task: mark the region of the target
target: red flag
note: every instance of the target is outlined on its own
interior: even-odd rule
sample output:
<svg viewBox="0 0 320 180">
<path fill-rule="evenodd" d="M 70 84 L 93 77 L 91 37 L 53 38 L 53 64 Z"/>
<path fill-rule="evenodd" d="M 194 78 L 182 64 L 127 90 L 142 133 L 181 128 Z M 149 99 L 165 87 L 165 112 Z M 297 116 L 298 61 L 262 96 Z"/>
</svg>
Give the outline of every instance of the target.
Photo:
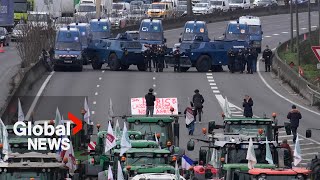
<svg viewBox="0 0 320 180">
<path fill-rule="evenodd" d="M 299 66 L 298 72 L 299 70 L 299 75 L 304 76 L 304 72 L 302 68 Z"/>
</svg>

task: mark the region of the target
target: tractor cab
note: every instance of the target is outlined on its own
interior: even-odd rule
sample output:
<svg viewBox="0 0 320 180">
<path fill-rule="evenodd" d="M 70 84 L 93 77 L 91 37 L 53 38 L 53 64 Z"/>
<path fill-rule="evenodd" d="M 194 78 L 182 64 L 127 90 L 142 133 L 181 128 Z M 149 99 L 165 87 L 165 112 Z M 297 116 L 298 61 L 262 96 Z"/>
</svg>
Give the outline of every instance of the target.
<svg viewBox="0 0 320 180">
<path fill-rule="evenodd" d="M 210 40 L 208 34 L 208 30 L 206 24 L 206 22 L 202 21 L 189 21 L 185 23 L 184 30 L 181 34 L 181 36 L 179 39 L 180 44 L 182 42 L 194 41 L 196 37 L 199 39 L 201 37 L 203 41 L 209 42 Z"/>
</svg>

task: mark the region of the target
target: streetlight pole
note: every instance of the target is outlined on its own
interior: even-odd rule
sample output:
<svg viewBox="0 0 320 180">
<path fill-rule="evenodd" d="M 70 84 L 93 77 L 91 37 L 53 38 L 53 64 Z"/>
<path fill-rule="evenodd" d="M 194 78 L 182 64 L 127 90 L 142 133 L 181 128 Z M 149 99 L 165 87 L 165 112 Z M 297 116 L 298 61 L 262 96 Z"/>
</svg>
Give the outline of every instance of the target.
<svg viewBox="0 0 320 180">
<path fill-rule="evenodd" d="M 290 52 L 293 52 L 293 6 L 292 8 L 293 4 L 293 0 L 290 0 L 290 12 L 291 20 L 290 18 L 291 22 L 291 27 L 290 31 L 291 29 L 290 33 L 291 37 L 290 44 Z M 317 0 L 319 1 L 320 1 L 320 0 Z"/>
<path fill-rule="evenodd" d="M 297 48 L 296 46 L 297 52 L 297 56 L 298 66 L 300 66 L 300 59 L 299 44 L 299 17 L 298 12 L 299 14 L 298 10 L 298 6 L 297 3 L 298 5 L 298 0 L 295 0 L 296 4 L 295 3 L 296 15 L 296 35 L 297 33 L 296 38 L 296 44 Z"/>
</svg>

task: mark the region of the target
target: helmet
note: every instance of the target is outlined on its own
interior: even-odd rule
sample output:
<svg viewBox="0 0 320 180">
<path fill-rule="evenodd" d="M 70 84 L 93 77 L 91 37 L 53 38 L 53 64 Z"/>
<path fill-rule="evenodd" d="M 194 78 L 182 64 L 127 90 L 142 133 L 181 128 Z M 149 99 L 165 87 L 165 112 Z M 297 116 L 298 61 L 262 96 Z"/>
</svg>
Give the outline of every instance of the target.
<svg viewBox="0 0 320 180">
<path fill-rule="evenodd" d="M 199 90 L 197 89 L 193 92 L 198 93 L 199 93 Z"/>
<path fill-rule="evenodd" d="M 150 87 L 149 92 L 153 92 L 153 89 L 151 88 Z"/>
</svg>

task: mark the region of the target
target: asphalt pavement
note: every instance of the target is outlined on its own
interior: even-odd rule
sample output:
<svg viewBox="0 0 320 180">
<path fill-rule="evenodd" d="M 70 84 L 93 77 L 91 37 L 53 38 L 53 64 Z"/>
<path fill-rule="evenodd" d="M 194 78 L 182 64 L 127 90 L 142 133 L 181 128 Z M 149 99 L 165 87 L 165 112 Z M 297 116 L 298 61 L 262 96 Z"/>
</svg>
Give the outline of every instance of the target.
<svg viewBox="0 0 320 180">
<path fill-rule="evenodd" d="M 92 119 L 95 124 L 100 123 L 105 130 L 107 126 L 107 114 L 109 106 L 109 99 L 112 98 L 114 109 L 116 115 L 130 114 L 130 98 L 137 97 L 144 97 L 149 88 L 153 87 L 158 97 L 178 97 L 179 111 L 183 111 L 188 105 L 188 98 L 192 98 L 193 91 L 198 88 L 205 99 L 203 119 L 203 123 L 196 123 L 196 128 L 194 137 L 203 138 L 201 131 L 201 127 L 207 127 L 208 120 L 215 120 L 219 123 L 223 122 L 220 116 L 222 111 L 219 102 L 224 101 L 224 97 L 227 97 L 232 108 L 234 114 L 241 115 L 243 110 L 241 109 L 243 97 L 246 93 L 253 98 L 254 104 L 254 114 L 261 117 L 264 113 L 270 116 L 272 112 L 277 112 L 280 125 L 286 120 L 286 115 L 290 109 L 292 104 L 290 101 L 300 104 L 315 112 L 311 112 L 299 107 L 303 117 L 300 124 L 299 133 L 304 136 L 306 128 L 311 127 L 316 128 L 320 119 L 319 112 L 314 108 L 307 105 L 303 99 L 293 93 L 276 79 L 269 73 L 264 72 L 263 63 L 259 63 L 260 74 L 232 74 L 227 71 L 218 73 L 199 73 L 193 68 L 185 73 L 174 73 L 172 68 L 165 69 L 164 73 L 146 72 L 139 72 L 136 67 L 132 66 L 129 71 L 120 71 L 116 72 L 108 70 L 104 65 L 102 70 L 92 70 L 91 66 L 86 66 L 83 72 L 55 72 L 46 86 L 38 103 L 34 111 L 34 119 L 53 119 L 57 105 L 65 117 L 70 110 L 80 117 L 80 111 L 82 107 L 84 97 L 87 96 L 92 116 Z M 290 38 L 290 24 L 289 15 L 274 15 L 274 16 L 261 17 L 264 34 L 263 47 L 268 44 L 271 48 L 275 48 L 279 42 L 283 42 Z M 319 149 L 319 132 L 314 132 L 313 141 L 308 140 L 302 136 L 301 144 L 304 144 L 302 150 L 305 159 L 309 160 L 315 153 L 313 147 Z M 221 38 L 227 22 L 216 23 L 208 24 L 210 34 L 210 38 Z M 178 42 L 179 35 L 182 31 L 182 27 L 181 29 L 169 30 L 165 32 L 169 47 Z M 180 119 L 180 146 L 186 148 L 187 141 L 191 138 L 188 134 L 184 124 L 184 119 Z M 307 13 L 300 13 L 300 28 L 301 28 L 307 28 Z M 198 159 L 198 151 L 201 144 L 202 143 L 198 142 L 194 152 L 185 152 L 193 159 Z M 317 17 L 316 13 L 312 13 L 312 24 L 316 27 Z M 40 88 L 45 79 L 45 77 L 34 86 Z M 278 94 L 269 89 L 264 82 L 267 82 Z M 38 89 L 34 87 L 30 94 L 31 95 L 35 94 Z M 281 132 L 281 139 L 285 138 L 292 139 Z M 301 29 L 300 32 L 306 31 L 305 29 Z M 28 107 L 23 107 L 26 112 Z M 285 99 L 279 97 L 279 95 L 285 97 Z M 122 127 L 122 120 L 119 119 Z"/>
<path fill-rule="evenodd" d="M 11 87 L 10 83 L 12 82 L 12 77 L 18 72 L 20 63 L 22 59 L 18 56 L 17 51 L 14 45 L 11 41 L 10 46 L 6 46 L 3 48 L 5 52 L 4 53 L 0 53 L 0 99 L 0 107 L 3 107 L 10 91 Z"/>
</svg>

